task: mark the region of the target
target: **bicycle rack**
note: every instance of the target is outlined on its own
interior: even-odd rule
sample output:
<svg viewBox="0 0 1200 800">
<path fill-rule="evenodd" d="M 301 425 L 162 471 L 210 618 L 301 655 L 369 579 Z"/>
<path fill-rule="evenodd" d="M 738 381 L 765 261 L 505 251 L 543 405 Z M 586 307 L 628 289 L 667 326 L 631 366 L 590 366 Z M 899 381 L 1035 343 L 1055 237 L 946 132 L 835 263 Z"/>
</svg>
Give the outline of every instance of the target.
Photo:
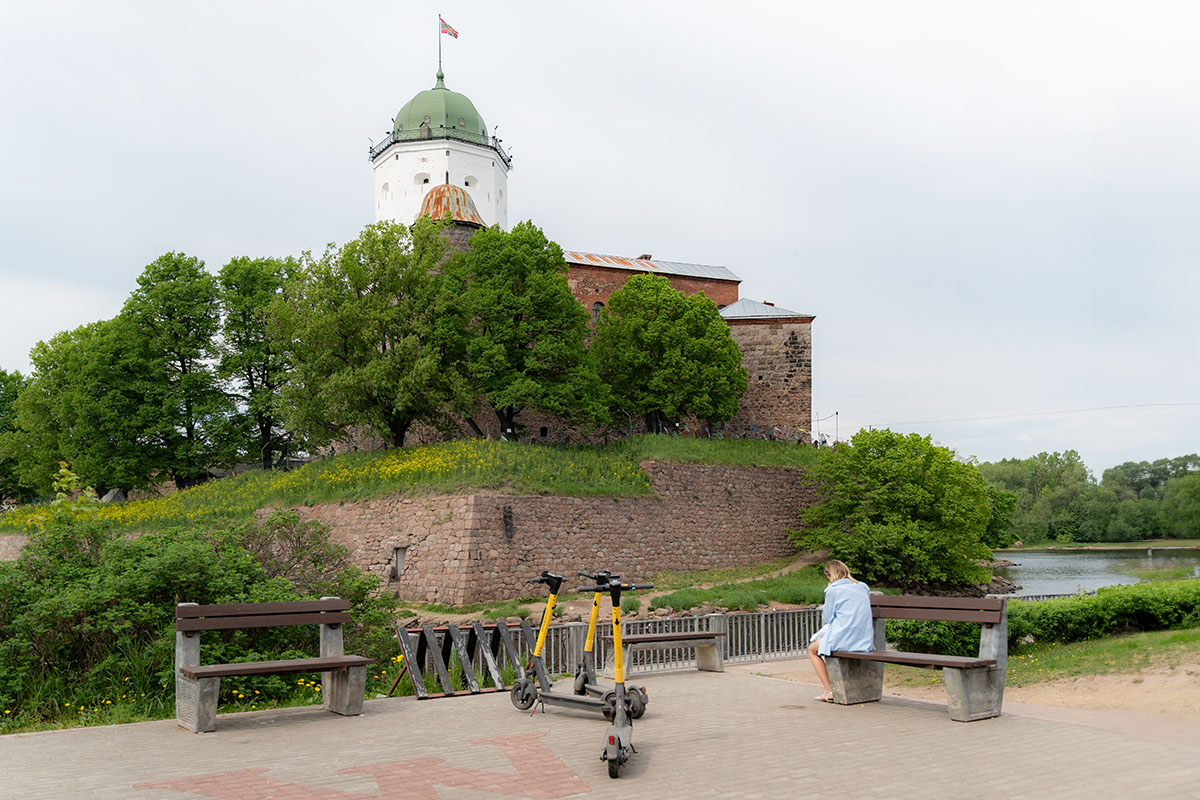
<svg viewBox="0 0 1200 800">
<path fill-rule="evenodd" d="M 390 697 L 405 674 L 410 676 L 415 695 L 419 700 L 505 691 L 512 687 L 504 683 L 500 667 L 501 652 L 507 662 L 513 666 L 518 679 L 525 679 L 525 670 L 509 624 L 501 622 L 475 622 L 434 627 L 428 625 L 412 628 L 395 627 L 395 634 L 401 648 L 404 664 L 388 692 Z M 468 689 L 455 690 L 450 674 L 451 657 L 455 655 Z M 428 672 L 432 668 L 443 691 L 430 693 L 425 684 L 423 672 Z M 527 650 L 536 638 L 527 620 L 523 620 L 520 626 Z M 476 666 L 491 677 L 493 687 L 481 687 Z"/>
</svg>

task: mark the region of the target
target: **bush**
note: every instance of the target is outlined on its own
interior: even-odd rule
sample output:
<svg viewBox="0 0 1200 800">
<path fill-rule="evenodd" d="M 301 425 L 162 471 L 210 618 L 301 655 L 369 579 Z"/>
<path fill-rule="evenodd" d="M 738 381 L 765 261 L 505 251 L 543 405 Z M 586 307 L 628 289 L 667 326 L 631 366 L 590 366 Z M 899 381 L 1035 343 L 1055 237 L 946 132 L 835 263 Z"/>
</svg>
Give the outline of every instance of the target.
<svg viewBox="0 0 1200 800">
<path fill-rule="evenodd" d="M 1200 579 L 1102 588 L 1095 596 L 1082 595 L 1032 602 L 1014 600 L 1009 603 L 1008 632 L 1009 650 L 1016 650 L 1022 640 L 1040 642 L 1074 642 L 1127 632 L 1162 630 L 1200 625 Z M 902 650 L 970 656 L 978 653 L 979 625 L 961 623 L 888 620 L 887 639 Z"/>
<path fill-rule="evenodd" d="M 55 722 L 65 714 L 126 702 L 144 717 L 168 716 L 173 705 L 174 607 L 179 602 L 220 603 L 286 601 L 334 595 L 350 600 L 353 624 L 346 629 L 346 651 L 366 654 L 384 663 L 394 655 L 395 645 L 389 634 L 393 601 L 371 595 L 379 580 L 347 565 L 324 528 L 300 521 L 294 514 L 277 514 L 264 523 L 213 531 L 175 531 L 144 535 L 132 540 L 114 534 L 97 518 L 65 512 L 50 519 L 44 529 L 32 534 L 17 561 L 0 565 L 0 706 L 13 712 L 11 720 Z M 316 626 L 205 633 L 204 656 L 210 662 L 274 659 L 316 654 L 318 632 Z M 294 692 L 296 686 L 273 675 L 231 680 L 222 688 L 279 700 Z M 292 563 L 302 585 L 293 584 L 278 565 Z"/>
<path fill-rule="evenodd" d="M 977 584 L 988 580 L 991 571 L 980 564 L 991 555 L 983 540 L 991 520 L 1000 527 L 1006 512 L 1004 508 L 993 509 L 985 483 L 975 467 L 957 460 L 952 451 L 916 434 L 905 435 L 885 430 L 864 430 L 856 433 L 849 444 L 829 449 L 805 475 L 821 499 L 800 513 L 801 528 L 790 533 L 799 548 L 811 551 L 829 549 L 831 557 L 847 562 L 857 577 L 872 583 L 891 585 L 940 583 Z"/>
</svg>

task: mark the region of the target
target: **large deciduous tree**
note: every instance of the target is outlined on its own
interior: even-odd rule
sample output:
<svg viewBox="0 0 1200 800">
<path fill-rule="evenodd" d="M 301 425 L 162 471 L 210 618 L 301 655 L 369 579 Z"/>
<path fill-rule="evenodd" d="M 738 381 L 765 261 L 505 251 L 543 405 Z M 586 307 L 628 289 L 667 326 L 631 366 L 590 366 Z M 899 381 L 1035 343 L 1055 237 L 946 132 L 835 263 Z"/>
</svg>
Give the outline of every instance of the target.
<svg viewBox="0 0 1200 800">
<path fill-rule="evenodd" d="M 597 325 L 591 351 L 601 377 L 611 389 L 613 409 L 644 419 L 649 429 L 660 431 L 688 414 L 714 422 L 728 420 L 737 412 L 739 399 L 747 389 L 747 373 L 741 365 L 741 353 L 715 303 L 701 293 L 689 297 L 671 287 L 663 275 L 634 275 L 612 296 Z"/>
<path fill-rule="evenodd" d="M 940 583 L 975 584 L 989 580 L 991 570 L 980 563 L 991 555 L 983 540 L 993 515 L 986 485 L 975 466 L 957 460 L 951 450 L 933 444 L 929 437 L 882 430 L 861 431 L 853 436 L 850 443 L 828 450 L 806 474 L 820 500 L 800 513 L 801 527 L 790 535 L 805 550 L 829 549 L 832 557 L 845 561 L 864 580 L 892 585 Z"/>
<path fill-rule="evenodd" d="M 207 479 L 209 466 L 226 464 L 234 457 L 236 444 L 231 426 L 233 403 L 220 387 L 215 369 L 220 318 L 217 281 L 197 258 L 171 251 L 148 265 L 138 279 L 138 287 L 126 301 L 121 315 L 134 324 L 161 368 L 166 390 L 159 412 L 167 428 L 166 468 L 181 489 Z"/>
<path fill-rule="evenodd" d="M 479 231 L 470 239 L 470 250 L 454 258 L 447 271 L 455 292 L 461 292 L 464 330 L 462 340 L 463 368 L 473 391 L 492 406 L 502 431 L 513 431 L 517 414 L 526 409 L 553 414 L 574 421 L 601 421 L 607 416 L 603 387 L 585 353 L 588 313 L 573 296 L 566 279 L 567 268 L 561 248 L 530 222 L 521 222 L 508 233 L 496 227 Z M 482 436 L 479 425 L 468 416 L 469 425 Z"/>
<path fill-rule="evenodd" d="M 1167 535 L 1183 538 L 1195 538 L 1200 536 L 1200 472 L 1190 472 L 1168 480 L 1165 486 L 1164 497 L 1160 513 L 1162 529 Z"/>
<path fill-rule="evenodd" d="M 296 279 L 288 283 L 283 297 L 272 306 L 273 333 L 288 355 L 293 370 L 283 395 L 290 428 L 304 432 L 314 444 L 326 444 L 353 426 L 363 426 L 395 446 L 402 446 L 412 424 L 417 421 L 440 422 L 451 405 L 464 407 L 469 393 L 458 367 L 448 355 L 447 339 L 461 329 L 458 299 L 446 291 L 439 270 L 446 258 L 447 244 L 437 223 L 421 218 L 410 228 L 389 221 L 368 226 L 357 239 L 315 260 L 307 256 Z"/>
<path fill-rule="evenodd" d="M 31 488 L 18 478 L 16 458 L 7 451 L 6 439 L 15 431 L 15 415 L 14 404 L 20 391 L 27 383 L 27 379 L 17 371 L 9 372 L 0 368 L 0 502 L 18 499 Z"/>
<path fill-rule="evenodd" d="M 219 298 L 223 314 L 218 377 L 231 382 L 230 391 L 238 403 L 246 455 L 260 459 L 264 470 L 274 465 L 275 455 L 283 453 L 287 446 L 279 411 L 279 394 L 287 379 L 288 363 L 285 354 L 269 336 L 267 328 L 267 309 L 281 294 L 285 281 L 299 267 L 293 259 L 233 258 L 218 274 Z"/>
<path fill-rule="evenodd" d="M 85 482 L 103 493 L 110 488 L 130 489 L 148 486 L 167 462 L 167 443 L 175 432 L 162 421 L 161 409 L 167 397 L 159 361 L 132 323 L 122 316 L 57 334 L 48 341 L 38 343 L 30 353 L 34 370 L 13 405 L 13 431 L 4 436 L 3 451 L 16 461 L 18 479 L 46 494 L 59 461 L 68 461 Z"/>
</svg>

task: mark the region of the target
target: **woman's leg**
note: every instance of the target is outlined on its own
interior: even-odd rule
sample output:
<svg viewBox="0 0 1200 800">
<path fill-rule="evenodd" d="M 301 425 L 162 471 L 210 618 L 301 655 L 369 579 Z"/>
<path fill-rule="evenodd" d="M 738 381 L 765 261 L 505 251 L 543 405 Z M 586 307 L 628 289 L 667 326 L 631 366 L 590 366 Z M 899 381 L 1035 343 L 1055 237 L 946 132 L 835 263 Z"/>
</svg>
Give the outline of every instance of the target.
<svg viewBox="0 0 1200 800">
<path fill-rule="evenodd" d="M 825 694 L 815 699 L 824 700 L 829 700 L 832 696 L 832 690 L 826 665 L 823 659 L 818 653 L 819 641 L 810 643 L 809 654 L 815 672 L 825 690 Z"/>
</svg>

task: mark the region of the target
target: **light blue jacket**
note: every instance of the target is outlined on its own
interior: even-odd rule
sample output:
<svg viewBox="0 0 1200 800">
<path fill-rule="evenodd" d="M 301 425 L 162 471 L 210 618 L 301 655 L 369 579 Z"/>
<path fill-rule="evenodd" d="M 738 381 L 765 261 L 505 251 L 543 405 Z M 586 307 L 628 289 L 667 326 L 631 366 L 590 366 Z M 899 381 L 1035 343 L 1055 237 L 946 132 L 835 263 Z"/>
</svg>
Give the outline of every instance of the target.
<svg viewBox="0 0 1200 800">
<path fill-rule="evenodd" d="M 830 627 L 819 641 L 818 653 L 822 655 L 829 655 L 832 651 L 865 652 L 873 649 L 873 623 L 870 604 L 870 589 L 865 583 L 842 578 L 825 587 L 825 600 L 822 612 L 822 622 Z"/>
</svg>

